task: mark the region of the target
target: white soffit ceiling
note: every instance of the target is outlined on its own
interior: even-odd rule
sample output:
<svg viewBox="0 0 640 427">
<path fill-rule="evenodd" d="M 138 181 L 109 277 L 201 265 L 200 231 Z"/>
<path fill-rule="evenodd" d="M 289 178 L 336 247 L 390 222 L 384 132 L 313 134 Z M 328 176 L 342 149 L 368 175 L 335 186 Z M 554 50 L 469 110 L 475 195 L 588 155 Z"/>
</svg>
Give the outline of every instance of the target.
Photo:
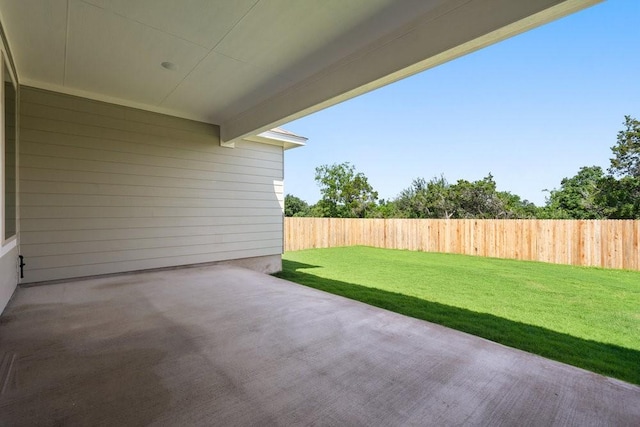
<svg viewBox="0 0 640 427">
<path fill-rule="evenodd" d="M 592 4 L 597 0 L 398 0 L 0 0 L 0 13 L 21 83 L 171 114 L 221 125 L 226 141 L 257 133 L 302 115 L 338 102 Z M 175 63 L 176 70 L 164 69 L 160 64 L 165 61 Z"/>
</svg>

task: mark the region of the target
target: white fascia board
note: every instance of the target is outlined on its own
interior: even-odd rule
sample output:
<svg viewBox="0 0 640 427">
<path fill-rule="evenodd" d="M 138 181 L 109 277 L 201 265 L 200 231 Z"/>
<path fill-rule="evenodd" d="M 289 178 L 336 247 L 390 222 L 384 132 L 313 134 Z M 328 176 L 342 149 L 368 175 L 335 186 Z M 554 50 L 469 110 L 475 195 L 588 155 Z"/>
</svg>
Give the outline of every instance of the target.
<svg viewBox="0 0 640 427">
<path fill-rule="evenodd" d="M 245 140 L 266 144 L 279 146 L 286 150 L 303 146 L 306 144 L 307 138 L 301 136 L 285 133 L 278 132 L 272 129 L 270 129 L 257 135 L 245 137 Z"/>
<path fill-rule="evenodd" d="M 448 2 L 371 44 L 367 47 L 329 66 L 322 71 L 249 109 L 221 123 L 221 144 L 231 144 L 236 140 L 260 133 L 438 65 L 601 2 L 602 0 L 458 0 Z"/>
</svg>

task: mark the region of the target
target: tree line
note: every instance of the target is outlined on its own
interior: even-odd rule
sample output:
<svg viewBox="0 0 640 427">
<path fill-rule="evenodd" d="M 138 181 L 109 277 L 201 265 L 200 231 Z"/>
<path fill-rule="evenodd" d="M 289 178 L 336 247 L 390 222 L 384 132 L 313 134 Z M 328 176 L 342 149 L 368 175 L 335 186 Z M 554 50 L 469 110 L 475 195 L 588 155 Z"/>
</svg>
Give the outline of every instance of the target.
<svg viewBox="0 0 640 427">
<path fill-rule="evenodd" d="M 320 187 L 321 199 L 311 206 L 296 196 L 285 195 L 285 216 L 367 218 L 516 219 L 640 219 L 640 120 L 625 115 L 624 128 L 618 132 L 616 143 L 611 149 L 613 155 L 607 173 L 600 166 L 583 166 L 574 176 L 562 179 L 559 188 L 550 190 L 544 206 L 538 206 L 510 192 L 497 190 L 496 183 L 491 173 L 477 181 L 459 180 L 452 184 L 443 176 L 430 179 L 417 178 L 395 198 L 390 200 L 380 199 L 365 175 L 348 162 L 316 167 L 315 180 Z"/>
</svg>

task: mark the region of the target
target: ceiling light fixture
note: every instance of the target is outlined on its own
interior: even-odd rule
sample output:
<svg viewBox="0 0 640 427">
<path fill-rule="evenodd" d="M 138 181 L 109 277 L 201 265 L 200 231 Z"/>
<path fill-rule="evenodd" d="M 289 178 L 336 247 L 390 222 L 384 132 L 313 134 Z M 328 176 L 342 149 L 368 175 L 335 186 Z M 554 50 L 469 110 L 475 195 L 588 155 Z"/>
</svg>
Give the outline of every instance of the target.
<svg viewBox="0 0 640 427">
<path fill-rule="evenodd" d="M 173 71 L 177 71 L 178 68 L 177 65 L 171 62 L 167 61 L 161 63 L 161 66 L 166 69 L 169 70 Z"/>
</svg>

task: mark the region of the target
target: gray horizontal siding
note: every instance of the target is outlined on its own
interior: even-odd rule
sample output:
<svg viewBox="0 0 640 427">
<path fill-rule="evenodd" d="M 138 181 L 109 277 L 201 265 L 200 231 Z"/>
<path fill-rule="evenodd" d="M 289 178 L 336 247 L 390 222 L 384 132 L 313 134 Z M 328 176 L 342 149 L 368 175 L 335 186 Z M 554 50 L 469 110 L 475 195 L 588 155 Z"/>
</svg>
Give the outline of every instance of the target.
<svg viewBox="0 0 640 427">
<path fill-rule="evenodd" d="M 110 230 L 152 228 L 160 228 L 176 226 L 183 228 L 190 227 L 215 226 L 220 225 L 225 226 L 263 224 L 282 224 L 282 219 L 274 217 L 231 216 L 233 217 L 174 217 L 152 218 L 73 218 L 51 219 L 44 218 L 32 219 L 21 219 L 22 230 L 21 235 L 31 232 L 43 232 L 53 230 Z"/>
<path fill-rule="evenodd" d="M 240 142 L 234 150 L 219 146 L 219 129 L 215 126 L 37 89 L 23 88 L 21 94 L 21 147 L 20 151 L 21 225 L 21 251 L 27 259 L 24 282 L 31 282 L 278 254 L 282 253 L 282 148 L 250 142 Z"/>
<path fill-rule="evenodd" d="M 111 262 L 102 259 L 95 263 L 86 263 L 78 265 L 63 265 L 47 268 L 39 268 L 29 272 L 29 280 L 22 283 L 37 282 L 59 279 L 90 276 L 140 270 L 211 262 L 232 259 L 239 259 L 264 256 L 268 254 L 279 254 L 278 250 L 279 246 L 272 247 L 262 247 L 258 249 L 251 249 L 247 248 L 236 250 L 227 247 L 221 252 L 196 253 L 187 255 L 181 255 L 176 252 L 167 257 L 136 259 L 122 259 Z"/>
<path fill-rule="evenodd" d="M 90 234 L 85 230 L 34 231 L 21 233 L 21 245 L 36 245 L 81 242 L 91 242 L 136 239 L 154 239 L 170 237 L 213 236 L 228 236 L 244 240 L 243 235 L 250 236 L 272 232 L 264 232 L 265 224 L 246 224 L 242 225 L 228 225 L 181 227 L 145 227 L 114 229 L 92 229 Z"/>
</svg>

